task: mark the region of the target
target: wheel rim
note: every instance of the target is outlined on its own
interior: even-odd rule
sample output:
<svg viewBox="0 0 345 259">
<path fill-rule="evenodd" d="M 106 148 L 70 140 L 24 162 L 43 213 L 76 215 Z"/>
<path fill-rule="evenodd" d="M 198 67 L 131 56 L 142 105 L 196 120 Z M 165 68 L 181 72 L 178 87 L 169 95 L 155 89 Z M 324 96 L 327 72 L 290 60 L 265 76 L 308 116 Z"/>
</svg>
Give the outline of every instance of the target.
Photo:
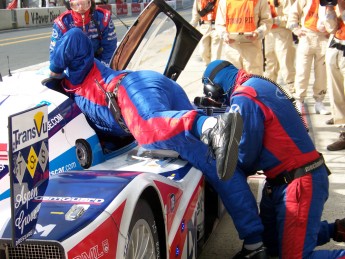
<svg viewBox="0 0 345 259">
<path fill-rule="evenodd" d="M 150 227 L 147 222 L 146 220 L 141 219 L 136 222 L 136 223 L 133 228 L 128 242 L 128 246 L 126 258 L 129 259 L 129 258 L 133 259 L 142 258 L 147 259 L 156 258 L 156 255 L 154 241 L 152 233 Z"/>
<path fill-rule="evenodd" d="M 92 163 L 92 150 L 90 146 L 86 140 L 82 139 L 77 139 L 75 145 L 77 158 L 80 165 L 81 166 L 86 169 L 90 167 Z"/>
</svg>

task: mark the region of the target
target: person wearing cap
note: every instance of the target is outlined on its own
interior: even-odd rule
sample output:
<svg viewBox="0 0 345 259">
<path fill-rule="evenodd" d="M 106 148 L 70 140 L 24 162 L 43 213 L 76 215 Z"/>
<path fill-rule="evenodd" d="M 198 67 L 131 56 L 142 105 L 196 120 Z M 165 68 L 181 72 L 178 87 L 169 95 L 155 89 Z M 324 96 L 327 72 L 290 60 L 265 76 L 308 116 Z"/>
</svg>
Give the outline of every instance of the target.
<svg viewBox="0 0 345 259">
<path fill-rule="evenodd" d="M 222 37 L 224 41 L 222 53 L 222 58 L 231 62 L 238 67 L 245 69 L 249 72 L 261 75 L 263 74 L 263 67 L 264 63 L 262 50 L 263 46 L 262 41 L 272 26 L 273 22 L 267 0 L 243 1 L 239 1 L 219 0 L 217 13 L 215 23 L 216 29 Z"/>
<path fill-rule="evenodd" d="M 313 97 L 315 101 L 314 108 L 316 114 L 326 115 L 331 113 L 326 108 L 323 102 L 327 91 L 327 81 L 325 59 L 325 54 L 328 42 L 329 34 L 325 29 L 324 24 L 324 21 L 319 18 L 324 16 L 325 10 L 324 6 L 320 6 L 320 0 L 296 0 L 291 6 L 288 17 L 287 26 L 299 39 L 299 43 L 296 52 L 296 58 L 295 62 L 296 66 L 296 71 L 294 87 L 295 90 L 294 97 L 297 101 L 297 107 L 301 113 L 304 113 L 304 103 L 307 93 L 311 71 L 314 70 L 313 91 Z"/>
<path fill-rule="evenodd" d="M 243 133 L 239 147 L 238 163 L 234 175 L 244 173 L 246 177 L 258 171 L 262 171 L 266 177 L 266 181 L 260 203 L 260 217 L 242 217 L 247 213 L 251 215 L 253 211 L 257 213 L 254 197 L 246 192 L 239 192 L 239 184 L 247 191 L 247 181 L 232 183 L 238 190 L 229 198 L 233 206 L 231 215 L 240 237 L 244 242 L 243 249 L 233 258 L 261 258 L 263 247 L 266 247 L 269 255 L 281 258 L 338 258 L 345 255 L 345 250 L 314 250 L 316 246 L 329 242 L 332 237 L 334 241 L 345 242 L 345 219 L 338 220 L 334 223 L 320 222 L 324 205 L 328 197 L 328 169 L 325 164 L 322 155 L 317 151 L 291 98 L 280 86 L 272 81 L 246 72 L 223 60 L 217 60 L 210 63 L 203 74 L 204 94 L 229 106 L 231 111 L 237 111 L 241 114 L 243 121 Z M 255 242 L 261 238 L 262 242 Z M 264 228 L 259 228 L 262 223 Z"/>
<path fill-rule="evenodd" d="M 111 11 L 96 6 L 94 0 L 64 0 L 64 4 L 68 10 L 61 14 L 54 20 L 50 46 L 50 60 L 54 52 L 56 44 L 66 32 L 72 28 L 79 28 L 91 39 L 95 57 L 104 64 L 109 66 L 109 64 L 117 46 L 117 37 L 114 24 L 111 18 Z M 77 48 L 80 46 L 71 46 Z"/>
<path fill-rule="evenodd" d="M 195 27 L 199 24 L 198 29 L 203 34 L 203 36 L 199 43 L 199 52 L 202 59 L 206 66 L 212 61 L 221 58 L 222 46 L 223 41 L 222 39 L 215 29 L 215 25 L 214 25 L 217 9 L 218 4 L 218 0 L 195 0 L 193 5 L 192 14 L 191 25 Z"/>
<path fill-rule="evenodd" d="M 65 73 L 62 83 L 63 90 L 72 96 L 78 106 L 85 115 L 97 134 L 105 134 L 110 138 L 132 135 L 141 146 L 148 149 L 165 149 L 177 151 L 180 156 L 202 172 L 210 183 L 220 196 L 226 208 L 230 207 L 227 197 L 233 190 L 228 187 L 229 180 L 237 164 L 238 146 L 242 132 L 242 120 L 238 113 L 226 113 L 216 117 L 208 116 L 201 110 L 194 109 L 183 88 L 174 81 L 157 72 L 145 70 L 135 71 L 124 70 L 120 71 L 115 71 L 93 58 L 92 42 L 78 29 L 74 28 L 67 32 L 56 45 L 50 64 L 51 76 L 60 78 Z M 106 93 L 113 94 L 116 101 L 111 103 L 118 108 L 118 113 L 113 116 L 107 105 Z M 80 48 L 68 48 L 77 44 Z"/>
</svg>

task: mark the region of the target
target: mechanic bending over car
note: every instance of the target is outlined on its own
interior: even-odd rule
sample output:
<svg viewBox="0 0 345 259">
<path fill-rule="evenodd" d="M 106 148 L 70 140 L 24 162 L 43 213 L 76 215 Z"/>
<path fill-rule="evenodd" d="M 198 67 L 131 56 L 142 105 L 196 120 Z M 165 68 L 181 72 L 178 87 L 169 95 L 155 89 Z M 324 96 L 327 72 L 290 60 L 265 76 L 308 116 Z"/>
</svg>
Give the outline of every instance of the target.
<svg viewBox="0 0 345 259">
<path fill-rule="evenodd" d="M 244 241 L 242 250 L 233 258 L 268 258 L 267 255 L 282 258 L 345 258 L 345 250 L 313 250 L 317 246 L 329 242 L 331 238 L 336 241 L 345 242 L 345 219 L 337 220 L 333 224 L 321 220 L 323 209 L 329 193 L 328 169 L 321 154 L 316 151 L 315 147 L 293 102 L 279 85 L 268 79 L 248 73 L 241 69 L 237 68 L 227 61 L 217 60 L 209 64 L 203 75 L 204 93 L 215 100 L 230 106 L 230 111 L 236 111 L 241 114 L 243 121 L 243 133 L 239 147 L 239 154 L 237 166 L 233 176 L 227 185 L 233 191 L 227 197 L 231 206 L 228 210 L 233 220 L 240 237 Z M 267 180 L 264 187 L 260 204 L 260 219 L 254 196 L 248 191 L 249 185 L 245 178 L 261 170 L 265 175 Z"/>
<path fill-rule="evenodd" d="M 55 45 L 68 30 L 75 27 L 80 29 L 89 37 L 92 42 L 94 53 L 96 58 L 108 66 L 115 50 L 117 46 L 117 36 L 115 31 L 115 27 L 111 18 L 111 13 L 110 11 L 96 6 L 94 0 L 64 0 L 64 4 L 68 10 L 57 17 L 54 21 L 50 45 L 50 58 L 54 52 Z"/>
<path fill-rule="evenodd" d="M 66 92 L 70 93 L 97 133 L 118 137 L 132 134 L 139 144 L 145 148 L 152 149 L 167 149 L 177 151 L 182 158 L 188 161 L 195 167 L 203 172 L 206 178 L 220 195 L 226 207 L 231 206 L 226 200 L 231 191 L 227 186 L 230 178 L 236 167 L 238 154 L 238 145 L 242 132 L 242 120 L 238 113 L 226 113 L 217 117 L 207 116 L 201 110 L 195 110 L 183 89 L 176 82 L 157 72 L 151 71 L 115 71 L 107 67 L 93 57 L 92 42 L 78 29 L 70 29 L 57 43 L 50 61 L 51 78 L 60 78 L 66 74 L 62 82 L 62 86 Z M 112 97 L 114 92 L 117 102 L 109 102 L 114 105 L 116 109 L 109 109 L 107 103 Z"/>
</svg>

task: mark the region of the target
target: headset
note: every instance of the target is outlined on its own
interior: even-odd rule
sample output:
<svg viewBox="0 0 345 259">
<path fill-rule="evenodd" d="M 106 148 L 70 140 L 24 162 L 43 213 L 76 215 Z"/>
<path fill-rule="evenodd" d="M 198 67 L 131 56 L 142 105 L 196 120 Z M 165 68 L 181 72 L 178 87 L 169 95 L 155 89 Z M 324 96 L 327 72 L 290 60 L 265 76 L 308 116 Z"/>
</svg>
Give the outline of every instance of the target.
<svg viewBox="0 0 345 259">
<path fill-rule="evenodd" d="M 224 68 L 231 65 L 231 63 L 227 61 L 223 61 L 217 65 L 211 72 L 209 76 L 210 77 L 203 77 L 202 81 L 204 86 L 203 90 L 205 95 L 205 96 L 209 97 L 214 100 L 219 102 L 223 102 L 224 97 L 225 93 L 222 87 L 218 84 L 214 83 L 214 79 L 218 73 L 220 71 Z"/>
</svg>

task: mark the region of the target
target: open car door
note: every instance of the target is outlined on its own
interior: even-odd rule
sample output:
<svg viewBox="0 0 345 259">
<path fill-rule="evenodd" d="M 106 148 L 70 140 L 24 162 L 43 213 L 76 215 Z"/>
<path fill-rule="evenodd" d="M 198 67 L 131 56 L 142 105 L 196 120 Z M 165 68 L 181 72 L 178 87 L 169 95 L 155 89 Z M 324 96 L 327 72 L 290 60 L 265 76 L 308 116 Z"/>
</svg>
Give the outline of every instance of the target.
<svg viewBox="0 0 345 259">
<path fill-rule="evenodd" d="M 115 70 L 121 70 L 125 69 L 134 70 L 141 70 L 145 69 L 157 71 L 176 81 L 180 74 L 182 72 L 201 38 L 202 34 L 192 26 L 170 6 L 163 0 L 152 0 L 143 11 L 127 32 L 115 52 L 110 63 L 110 67 Z"/>
</svg>

